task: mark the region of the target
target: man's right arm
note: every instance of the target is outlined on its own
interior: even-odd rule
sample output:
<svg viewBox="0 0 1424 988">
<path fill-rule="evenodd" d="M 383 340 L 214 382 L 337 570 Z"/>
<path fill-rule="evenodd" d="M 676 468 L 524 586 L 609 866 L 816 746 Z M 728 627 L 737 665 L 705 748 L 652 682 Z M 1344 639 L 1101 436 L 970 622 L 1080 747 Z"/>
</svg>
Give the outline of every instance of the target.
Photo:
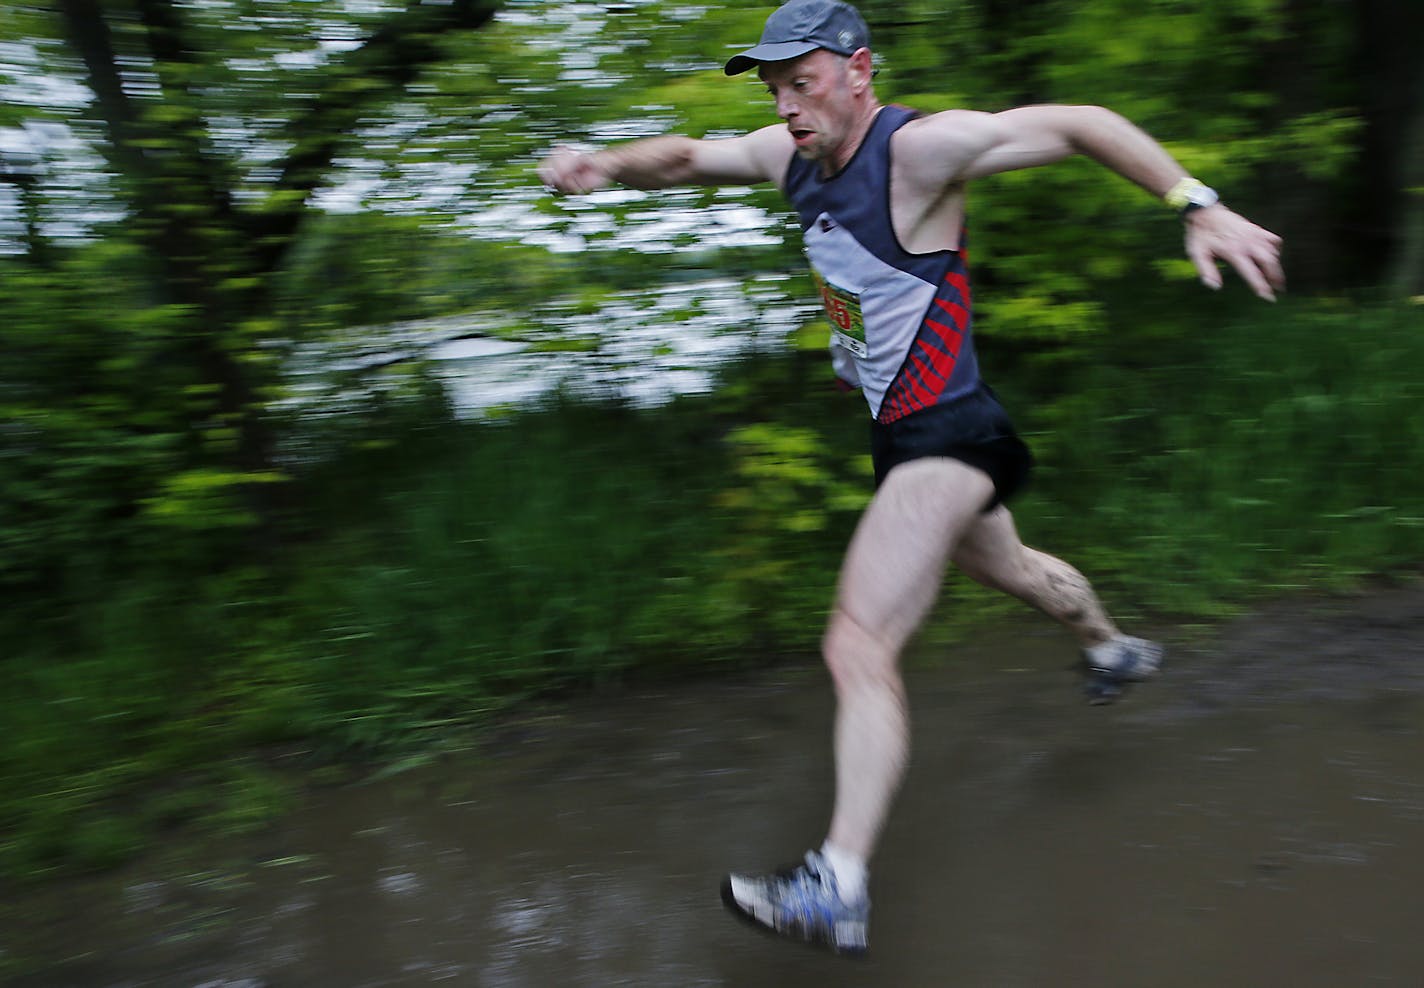
<svg viewBox="0 0 1424 988">
<path fill-rule="evenodd" d="M 780 183 L 795 147 L 785 126 L 777 124 L 735 138 L 702 140 L 670 135 L 642 139 L 592 152 L 579 152 L 559 147 L 539 166 L 540 179 L 552 190 L 567 194 L 584 194 L 616 183 L 643 190 L 692 185 L 750 185 L 768 181 Z"/>
</svg>

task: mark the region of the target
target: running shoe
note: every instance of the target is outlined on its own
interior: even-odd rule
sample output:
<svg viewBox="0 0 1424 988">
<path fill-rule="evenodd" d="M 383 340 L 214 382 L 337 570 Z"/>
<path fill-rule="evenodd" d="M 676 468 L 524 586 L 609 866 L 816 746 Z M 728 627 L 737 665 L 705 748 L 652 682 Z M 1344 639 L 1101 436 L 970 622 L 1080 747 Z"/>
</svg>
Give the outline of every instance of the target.
<svg viewBox="0 0 1424 988">
<path fill-rule="evenodd" d="M 803 863 L 768 875 L 728 874 L 722 885 L 722 898 L 726 906 L 740 917 L 760 927 L 789 938 L 825 946 L 841 954 L 860 954 L 867 950 L 869 900 L 867 895 L 854 904 L 843 903 L 831 870 L 818 852 L 807 852 Z"/>
<path fill-rule="evenodd" d="M 1085 677 L 1084 690 L 1090 704 L 1097 705 L 1110 704 L 1119 699 L 1129 685 L 1154 676 L 1160 667 L 1163 652 L 1162 645 L 1144 639 L 1127 636 L 1121 636 L 1083 651 Z"/>
</svg>

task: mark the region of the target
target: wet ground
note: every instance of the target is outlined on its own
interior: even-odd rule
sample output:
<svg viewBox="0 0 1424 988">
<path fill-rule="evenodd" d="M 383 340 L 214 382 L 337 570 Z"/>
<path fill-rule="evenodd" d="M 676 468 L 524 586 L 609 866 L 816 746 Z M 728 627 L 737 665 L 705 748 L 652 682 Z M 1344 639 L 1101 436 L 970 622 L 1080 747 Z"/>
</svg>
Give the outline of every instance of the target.
<svg viewBox="0 0 1424 988">
<path fill-rule="evenodd" d="M 1078 700 L 1067 639 L 1037 619 L 968 646 L 919 650 L 909 671 L 915 719 L 915 761 L 875 868 L 871 957 L 850 962 L 756 934 L 723 914 L 716 891 L 723 870 L 783 864 L 820 838 L 829 799 L 830 694 L 818 669 L 784 670 L 731 683 L 701 682 L 579 702 L 508 727 L 484 756 L 433 764 L 380 782 L 314 790 L 291 817 L 252 844 L 209 849 L 209 866 L 175 877 L 145 862 L 100 881 L 52 889 L 17 911 L 0 949 L 49 958 L 44 971 L 15 985 L 353 988 L 396 985 L 547 986 L 1303 986 L 1424 985 L 1424 588 L 1412 586 L 1351 598 L 1289 600 L 1190 642 L 1172 633 L 1169 671 L 1113 708 L 1090 708 Z"/>
</svg>

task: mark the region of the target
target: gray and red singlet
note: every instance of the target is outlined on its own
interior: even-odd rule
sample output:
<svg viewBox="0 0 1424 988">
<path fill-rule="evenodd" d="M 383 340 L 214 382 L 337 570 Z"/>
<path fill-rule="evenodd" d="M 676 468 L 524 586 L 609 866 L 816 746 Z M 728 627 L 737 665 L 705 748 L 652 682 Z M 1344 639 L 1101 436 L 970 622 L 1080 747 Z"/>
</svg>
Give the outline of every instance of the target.
<svg viewBox="0 0 1424 988">
<path fill-rule="evenodd" d="M 837 376 L 863 391 L 875 420 L 884 424 L 975 391 L 980 381 L 972 339 L 971 299 L 967 263 L 962 249 L 916 254 L 905 251 L 892 229 L 889 199 L 891 135 L 919 114 L 905 107 L 883 106 L 849 164 L 834 176 L 822 178 L 818 164 L 794 155 L 786 173 L 785 192 L 800 218 L 807 253 L 833 332 L 831 351 Z"/>
</svg>

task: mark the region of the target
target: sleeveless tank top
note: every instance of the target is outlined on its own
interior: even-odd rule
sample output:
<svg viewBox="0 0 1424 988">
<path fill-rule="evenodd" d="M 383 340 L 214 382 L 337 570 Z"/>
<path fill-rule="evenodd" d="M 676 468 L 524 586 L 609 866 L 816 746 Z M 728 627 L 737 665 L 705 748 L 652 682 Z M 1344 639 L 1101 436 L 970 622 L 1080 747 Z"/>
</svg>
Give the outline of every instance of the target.
<svg viewBox="0 0 1424 988">
<path fill-rule="evenodd" d="M 889 200 L 891 135 L 919 114 L 903 106 L 882 106 L 865 138 L 844 170 L 823 179 L 819 164 L 793 155 L 786 176 L 785 193 L 797 212 L 810 265 L 832 328 L 831 354 L 838 377 L 862 389 L 875 420 L 885 423 L 971 392 L 980 384 L 972 336 L 971 296 L 963 240 L 960 249 L 917 254 L 906 252 L 892 229 Z"/>
</svg>

